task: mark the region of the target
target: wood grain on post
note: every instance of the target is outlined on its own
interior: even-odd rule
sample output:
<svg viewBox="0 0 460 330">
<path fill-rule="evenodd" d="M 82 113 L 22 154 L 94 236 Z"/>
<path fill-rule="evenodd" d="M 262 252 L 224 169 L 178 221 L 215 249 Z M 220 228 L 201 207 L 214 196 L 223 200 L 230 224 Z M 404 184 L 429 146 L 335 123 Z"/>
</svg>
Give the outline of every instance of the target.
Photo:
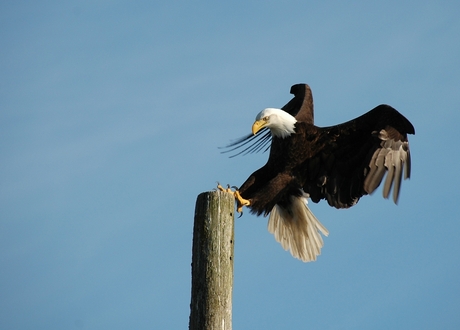
<svg viewBox="0 0 460 330">
<path fill-rule="evenodd" d="M 218 191 L 200 193 L 197 199 L 195 211 L 192 254 L 192 284 L 189 326 L 189 330 L 208 330 L 213 329 L 232 330 L 232 299 L 233 277 L 234 229 L 234 197 L 230 193 Z"/>
</svg>

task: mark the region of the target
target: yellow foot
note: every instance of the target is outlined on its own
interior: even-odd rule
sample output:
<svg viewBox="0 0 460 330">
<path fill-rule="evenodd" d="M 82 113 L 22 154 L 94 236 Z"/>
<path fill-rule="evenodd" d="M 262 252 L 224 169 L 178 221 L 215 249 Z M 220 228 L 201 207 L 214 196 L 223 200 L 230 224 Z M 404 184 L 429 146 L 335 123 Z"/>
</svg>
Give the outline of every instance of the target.
<svg viewBox="0 0 460 330">
<path fill-rule="evenodd" d="M 242 197 L 237 189 L 234 193 L 235 198 L 237 201 L 237 212 L 241 214 L 242 214 L 243 205 L 244 206 L 248 206 L 250 205 L 250 201 L 243 198 Z"/>
<path fill-rule="evenodd" d="M 224 192 L 232 193 L 234 196 L 237 202 L 237 212 L 240 213 L 240 217 L 241 216 L 243 212 L 243 206 L 248 206 L 250 205 L 250 201 L 243 198 L 242 197 L 236 187 L 232 187 L 235 188 L 235 191 L 232 191 L 232 190 L 228 184 L 226 189 L 221 186 L 218 182 L 217 189 Z"/>
<path fill-rule="evenodd" d="M 220 184 L 221 183 L 217 182 L 218 186 L 217 184 L 217 189 L 223 192 L 227 192 L 232 193 L 234 192 L 232 191 L 229 184 L 227 185 L 227 189 L 223 188 Z"/>
</svg>

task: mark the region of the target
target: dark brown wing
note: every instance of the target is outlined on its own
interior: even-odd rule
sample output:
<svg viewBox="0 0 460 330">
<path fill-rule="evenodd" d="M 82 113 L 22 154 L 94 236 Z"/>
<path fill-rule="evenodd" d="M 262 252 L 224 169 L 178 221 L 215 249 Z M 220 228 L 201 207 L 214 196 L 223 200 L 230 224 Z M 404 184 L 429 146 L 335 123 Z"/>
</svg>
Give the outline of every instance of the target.
<svg viewBox="0 0 460 330">
<path fill-rule="evenodd" d="M 387 105 L 380 105 L 367 113 L 351 121 L 335 126 L 320 128 L 314 127 L 313 132 L 311 126 L 299 122 L 297 130 L 300 134 L 304 130 L 311 155 L 302 162 L 297 169 L 298 174 L 302 179 L 304 191 L 309 194 L 312 201 L 317 202 L 322 199 L 326 199 L 330 205 L 339 208 L 347 208 L 356 204 L 361 196 L 372 193 L 381 183 L 385 174 L 387 174 L 383 191 L 383 196 L 387 199 L 393 187 L 393 199 L 396 204 L 399 196 L 401 180 L 403 172 L 405 178 L 410 178 L 410 154 L 407 134 L 415 134 L 414 128 L 410 122 L 395 109 Z"/>
<path fill-rule="evenodd" d="M 303 122 L 313 124 L 314 117 L 313 108 L 313 101 L 311 89 L 307 84 L 296 84 L 291 87 L 290 93 L 295 96 L 284 106 L 281 109 L 296 117 L 297 120 Z M 227 149 L 221 152 L 223 153 L 227 153 L 235 151 L 236 153 L 230 156 L 230 158 L 243 154 L 243 155 L 261 151 L 266 152 L 270 147 L 271 135 L 269 130 L 265 128 L 260 131 L 257 135 L 249 134 L 236 140 L 221 149 Z"/>
</svg>

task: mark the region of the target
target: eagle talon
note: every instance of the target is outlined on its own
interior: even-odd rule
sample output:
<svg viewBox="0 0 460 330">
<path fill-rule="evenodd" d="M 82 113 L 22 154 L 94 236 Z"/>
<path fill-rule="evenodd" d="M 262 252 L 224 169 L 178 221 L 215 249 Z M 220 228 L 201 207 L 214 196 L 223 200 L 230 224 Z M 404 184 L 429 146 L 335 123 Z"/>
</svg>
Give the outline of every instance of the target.
<svg viewBox="0 0 460 330">
<path fill-rule="evenodd" d="M 229 183 L 226 189 L 221 186 L 219 182 L 217 182 L 217 186 L 216 190 L 224 192 L 233 193 L 234 197 L 237 202 L 237 211 L 240 215 L 239 216 L 240 218 L 243 214 L 243 206 L 248 206 L 250 205 L 250 201 L 243 198 L 242 197 L 239 192 L 237 187 L 235 186 L 230 187 Z M 236 190 L 232 192 L 232 188 Z"/>
<path fill-rule="evenodd" d="M 239 217 L 241 217 L 243 213 L 243 206 L 248 206 L 250 205 L 250 201 L 243 198 L 242 197 L 237 189 L 234 193 L 235 198 L 237 201 L 237 212 L 241 214 L 240 215 Z"/>
<path fill-rule="evenodd" d="M 224 192 L 233 193 L 233 191 L 231 189 L 229 184 L 227 184 L 227 189 L 223 188 L 220 184 L 221 183 L 217 182 L 217 190 Z"/>
</svg>

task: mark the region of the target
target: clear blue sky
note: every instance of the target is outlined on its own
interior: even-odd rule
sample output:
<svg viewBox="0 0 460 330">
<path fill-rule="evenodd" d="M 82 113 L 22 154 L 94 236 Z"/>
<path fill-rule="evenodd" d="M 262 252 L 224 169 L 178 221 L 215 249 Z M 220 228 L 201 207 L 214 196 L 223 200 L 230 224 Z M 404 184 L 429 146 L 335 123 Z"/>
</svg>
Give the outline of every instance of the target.
<svg viewBox="0 0 460 330">
<path fill-rule="evenodd" d="M 4 1 L 0 5 L 0 329 L 183 329 L 188 327 L 193 214 L 197 194 L 214 189 L 216 181 L 237 186 L 266 161 L 267 153 L 229 159 L 216 148 L 250 132 L 255 115 L 265 107 L 280 107 L 290 100 L 290 85 L 308 82 L 314 93 L 316 125 L 327 126 L 349 120 L 384 102 L 394 106 L 415 124 L 416 135 L 410 137 L 413 166 L 411 181 L 404 181 L 398 207 L 381 197 L 381 189 L 349 210 L 334 210 L 325 203 L 311 204 L 312 211 L 330 231 L 318 261 L 306 264 L 289 256 L 266 230 L 267 219 L 246 214 L 235 223 L 235 275 L 233 319 L 234 329 L 460 329 L 460 232 L 459 205 L 460 35 L 460 5 L 458 1 L 238 1 L 219 3 L 212 1 Z"/>
</svg>

